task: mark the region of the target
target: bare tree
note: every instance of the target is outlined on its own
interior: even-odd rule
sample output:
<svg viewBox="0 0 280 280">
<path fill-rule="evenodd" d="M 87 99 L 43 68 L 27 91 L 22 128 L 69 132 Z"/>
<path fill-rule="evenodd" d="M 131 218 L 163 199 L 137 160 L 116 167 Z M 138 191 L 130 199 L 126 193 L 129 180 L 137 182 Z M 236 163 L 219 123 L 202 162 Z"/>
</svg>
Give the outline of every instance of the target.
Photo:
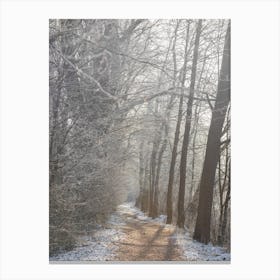
<svg viewBox="0 0 280 280">
<path fill-rule="evenodd" d="M 226 35 L 224 49 L 217 94 L 215 105 L 212 115 L 212 117 L 208 137 L 207 146 L 203 169 L 201 177 L 199 198 L 198 215 L 197 217 L 194 235 L 194 239 L 207 244 L 210 239 L 210 226 L 213 197 L 213 192 L 215 176 L 215 173 L 219 157 L 220 141 L 223 125 L 225 118 L 228 105 L 230 101 L 230 25 L 229 23 Z"/>
</svg>

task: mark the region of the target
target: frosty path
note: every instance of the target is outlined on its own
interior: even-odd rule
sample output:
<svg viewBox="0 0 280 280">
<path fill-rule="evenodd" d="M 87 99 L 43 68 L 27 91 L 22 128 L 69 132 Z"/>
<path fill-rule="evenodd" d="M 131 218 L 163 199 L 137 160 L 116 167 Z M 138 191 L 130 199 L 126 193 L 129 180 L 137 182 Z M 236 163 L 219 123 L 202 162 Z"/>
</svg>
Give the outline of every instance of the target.
<svg viewBox="0 0 280 280">
<path fill-rule="evenodd" d="M 117 211 L 111 215 L 106 226 L 95 231 L 90 235 L 80 237 L 78 246 L 73 250 L 50 257 L 50 262 L 54 263 L 74 261 L 76 262 L 83 261 L 112 261 L 116 262 L 121 261 L 214 261 L 224 262 L 230 260 L 230 254 L 225 252 L 223 248 L 203 244 L 193 241 L 187 232 L 181 232 L 174 226 L 164 224 L 165 216 L 161 216 L 155 219 L 149 218 L 142 212 L 129 203 L 118 206 Z"/>
<path fill-rule="evenodd" d="M 159 218 L 153 220 L 141 215 L 141 213 L 134 209 L 132 209 L 123 205 L 119 209 L 127 223 L 120 228 L 125 235 L 121 240 L 117 242 L 118 248 L 115 260 L 124 261 L 166 261 L 173 260 L 180 261 L 184 260 L 183 253 L 179 248 L 173 235 L 175 230 L 174 226 L 168 226 L 161 223 Z"/>
</svg>

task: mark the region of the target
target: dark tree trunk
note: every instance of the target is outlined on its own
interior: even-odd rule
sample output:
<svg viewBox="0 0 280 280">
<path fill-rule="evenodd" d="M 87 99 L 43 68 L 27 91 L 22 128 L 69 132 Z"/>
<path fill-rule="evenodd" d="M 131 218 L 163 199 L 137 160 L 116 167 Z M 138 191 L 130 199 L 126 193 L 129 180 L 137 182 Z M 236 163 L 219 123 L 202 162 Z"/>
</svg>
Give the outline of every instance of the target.
<svg viewBox="0 0 280 280">
<path fill-rule="evenodd" d="M 222 245 L 224 241 L 224 236 L 222 228 L 223 228 L 224 222 L 224 218 L 225 216 L 227 220 L 227 214 L 228 202 L 230 195 L 230 160 L 229 153 L 228 149 L 229 149 L 228 144 L 226 144 L 225 167 L 223 179 L 223 183 L 222 181 L 221 156 L 219 158 L 218 165 L 219 185 L 218 183 L 219 189 L 220 214 L 219 218 L 218 237 L 217 239 L 218 243 Z M 224 193 L 227 185 L 227 189 L 225 201 L 223 199 Z M 220 152 L 222 155 L 222 147 L 220 147 Z M 226 140 L 229 140 L 228 135 Z"/>
<path fill-rule="evenodd" d="M 166 120 L 166 123 L 164 124 L 165 128 L 165 134 L 164 138 L 163 143 L 160 150 L 158 154 L 157 168 L 155 180 L 155 185 L 154 200 L 153 207 L 154 207 L 152 215 L 153 218 L 157 217 L 159 213 L 159 200 L 158 202 L 159 196 L 159 181 L 161 169 L 162 162 L 162 158 L 165 151 L 167 145 L 168 129 L 168 124 Z M 168 121 L 170 113 L 167 113 L 167 119 Z"/>
<path fill-rule="evenodd" d="M 150 173 L 149 192 L 149 216 L 152 217 L 153 217 L 153 213 L 154 209 L 153 205 L 154 201 L 155 190 L 155 186 L 156 168 L 156 159 L 158 144 L 158 136 L 156 135 L 154 140 L 151 157 L 150 164 Z"/>
<path fill-rule="evenodd" d="M 200 104 L 201 103 L 196 104 L 194 118 L 193 132 L 192 147 L 192 156 L 191 175 L 191 184 L 190 188 L 189 193 L 188 203 L 190 203 L 192 200 L 195 184 L 195 168 L 196 150 L 195 152 L 196 146 L 196 140 L 198 128 L 199 115 L 200 107 L 199 108 Z"/>
<path fill-rule="evenodd" d="M 219 157 L 220 143 L 220 139 L 228 105 L 230 100 L 230 24 L 227 30 L 224 47 L 222 63 L 219 80 L 216 101 L 212 116 L 208 137 L 206 152 L 202 174 L 200 184 L 200 188 L 198 212 L 194 235 L 194 239 L 200 242 L 207 244 L 210 240 L 210 231 L 211 213 L 213 198 L 213 191 L 217 164 Z"/>
<path fill-rule="evenodd" d="M 223 215 L 221 219 L 220 234 L 220 238 L 219 242 L 222 244 L 224 244 L 226 240 L 225 238 L 227 223 L 228 216 L 228 212 L 230 197 L 230 192 L 231 188 L 230 183 L 230 173 L 231 175 L 230 168 L 230 162 L 229 164 L 229 168 L 228 183 L 228 187 L 224 204 L 223 205 Z"/>
<path fill-rule="evenodd" d="M 201 110 L 201 101 L 197 100 L 195 107 L 194 118 L 192 129 L 192 133 L 193 137 L 192 142 L 192 156 L 191 177 L 191 183 L 190 187 L 188 200 L 188 204 L 192 202 L 195 188 L 195 174 L 196 154 L 196 143 L 197 135 L 199 124 L 199 118 Z M 210 43 L 207 48 L 205 50 L 202 68 L 201 69 L 199 78 L 197 84 L 197 91 L 200 92 L 201 83 L 206 63 L 207 57 L 207 52 L 210 46 Z M 206 84 L 204 84 L 202 91 L 203 91 L 204 93 Z"/>
<path fill-rule="evenodd" d="M 139 148 L 139 194 L 137 199 L 136 200 L 136 207 L 141 208 L 141 202 L 143 198 L 144 186 L 144 173 L 145 169 L 144 162 L 144 157 L 143 153 L 144 141 L 142 141 Z"/>
<path fill-rule="evenodd" d="M 179 140 L 180 129 L 182 117 L 182 116 L 183 94 L 181 94 L 179 106 L 178 116 L 177 121 L 173 146 L 171 158 L 170 168 L 169 173 L 169 177 L 167 195 L 167 219 L 166 223 L 169 224 L 173 223 L 172 222 L 173 212 L 173 199 L 172 201 L 173 193 L 173 188 L 174 180 L 175 168 L 177 153 L 178 144 Z"/>
<path fill-rule="evenodd" d="M 178 212 L 177 227 L 184 228 L 185 216 L 184 202 L 185 198 L 185 189 L 186 171 L 186 167 L 188 147 L 191 124 L 192 109 L 194 93 L 196 74 L 198 55 L 198 52 L 200 36 L 202 24 L 202 20 L 199 20 L 197 26 L 196 33 L 194 50 L 192 66 L 191 81 L 190 88 L 190 92 L 187 106 L 187 110 L 184 135 L 182 147 L 180 167 L 180 179 L 178 199 Z"/>
<path fill-rule="evenodd" d="M 146 213 L 148 212 L 149 204 L 149 191 L 147 186 L 148 186 L 149 171 L 148 162 L 146 162 L 145 167 L 144 175 L 143 188 L 143 193 L 141 201 L 141 210 Z"/>
<path fill-rule="evenodd" d="M 230 181 L 230 176 L 231 172 L 229 169 L 229 177 L 228 188 L 224 205 L 224 213 L 221 229 L 222 243 L 224 243 L 225 239 L 226 228 L 227 224 L 228 214 L 229 205 L 230 197 L 230 188 L 231 190 Z"/>
</svg>

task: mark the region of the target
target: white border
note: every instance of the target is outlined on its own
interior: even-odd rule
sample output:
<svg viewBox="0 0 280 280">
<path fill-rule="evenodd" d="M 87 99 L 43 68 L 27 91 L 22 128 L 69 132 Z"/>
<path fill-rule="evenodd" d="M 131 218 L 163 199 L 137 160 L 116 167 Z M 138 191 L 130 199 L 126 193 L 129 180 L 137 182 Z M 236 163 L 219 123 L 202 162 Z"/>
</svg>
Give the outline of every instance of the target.
<svg viewBox="0 0 280 280">
<path fill-rule="evenodd" d="M 144 279 L 279 279 L 279 169 L 279 5 L 278 1 L 90 1 L 20 1 L 1 1 L 1 210 L 0 279 L 9 279 Z M 48 18 L 122 18 L 232 18 L 232 115 L 233 119 L 232 134 L 232 186 L 232 264 L 226 265 L 48 265 L 48 54 Z"/>
</svg>

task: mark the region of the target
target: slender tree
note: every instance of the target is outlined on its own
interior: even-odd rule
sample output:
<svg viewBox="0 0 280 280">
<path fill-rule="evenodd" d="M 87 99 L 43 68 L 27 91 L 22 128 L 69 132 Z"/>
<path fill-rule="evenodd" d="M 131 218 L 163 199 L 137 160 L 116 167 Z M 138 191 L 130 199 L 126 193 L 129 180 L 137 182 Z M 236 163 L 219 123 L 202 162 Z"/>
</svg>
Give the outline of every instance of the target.
<svg viewBox="0 0 280 280">
<path fill-rule="evenodd" d="M 189 38 L 190 22 L 188 22 L 186 37 L 185 44 L 185 49 L 184 62 L 182 70 L 181 91 L 177 120 L 173 145 L 170 164 L 168 184 L 167 191 L 167 202 L 166 206 L 167 218 L 166 224 L 170 224 L 172 223 L 173 213 L 173 187 L 174 181 L 175 167 L 177 155 L 178 144 L 179 142 L 180 129 L 182 118 L 182 112 L 184 93 L 184 86 L 186 78 L 187 66 L 187 58 Z M 176 54 L 175 50 L 176 40 L 178 25 L 176 26 L 175 33 L 173 49 L 174 69 L 175 71 L 176 69 Z"/>
<path fill-rule="evenodd" d="M 187 105 L 187 111 L 185 125 L 185 129 L 182 147 L 180 167 L 180 179 L 178 199 L 178 213 L 177 226 L 183 229 L 185 220 L 185 211 L 184 207 L 185 193 L 186 169 L 187 156 L 191 124 L 192 111 L 194 92 L 196 76 L 197 65 L 198 55 L 199 43 L 202 25 L 202 20 L 199 20 L 197 25 L 193 57 L 192 66 L 191 80 L 189 97 Z"/>
</svg>

